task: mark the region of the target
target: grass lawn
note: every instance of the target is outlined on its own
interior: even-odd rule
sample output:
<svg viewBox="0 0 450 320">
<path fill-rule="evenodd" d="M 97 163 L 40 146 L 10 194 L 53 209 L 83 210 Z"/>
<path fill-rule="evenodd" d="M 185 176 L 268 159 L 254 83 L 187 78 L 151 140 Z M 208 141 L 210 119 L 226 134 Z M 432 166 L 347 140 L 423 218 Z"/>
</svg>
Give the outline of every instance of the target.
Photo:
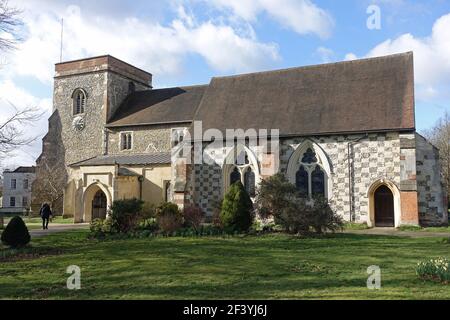
<svg viewBox="0 0 450 320">
<path fill-rule="evenodd" d="M 87 239 L 87 231 L 70 231 L 33 240 L 33 251 L 41 253 L 42 257 L 30 253 L 5 259 L 9 249 L 0 248 L 0 298 L 31 299 L 450 299 L 450 286 L 419 280 L 415 274 L 415 266 L 419 260 L 441 256 L 450 257 L 450 244 L 444 244 L 440 238 L 413 239 L 409 238 L 339 234 L 319 239 L 302 239 L 280 234 L 261 236 L 186 238 L 156 238 L 98 241 Z M 73 291 L 66 290 L 66 267 L 77 264 L 81 269 L 81 290 Z M 379 265 L 382 271 L 382 289 L 373 291 L 366 288 L 367 275 L 366 270 L 370 265 Z"/>
</svg>

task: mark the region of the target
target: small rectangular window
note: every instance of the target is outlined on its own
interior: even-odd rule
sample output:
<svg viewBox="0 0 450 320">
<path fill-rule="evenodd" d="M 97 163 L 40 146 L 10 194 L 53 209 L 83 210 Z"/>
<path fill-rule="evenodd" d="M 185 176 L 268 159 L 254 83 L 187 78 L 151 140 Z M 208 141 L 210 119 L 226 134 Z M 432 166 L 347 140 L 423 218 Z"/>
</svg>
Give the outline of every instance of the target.
<svg viewBox="0 0 450 320">
<path fill-rule="evenodd" d="M 29 188 L 29 181 L 28 179 L 24 179 L 23 182 L 23 188 L 26 190 L 30 189 Z"/>
<path fill-rule="evenodd" d="M 121 150 L 131 150 L 132 148 L 132 134 L 131 132 L 127 132 L 125 133 L 121 133 Z"/>
<path fill-rule="evenodd" d="M 10 197 L 10 207 L 15 207 L 16 205 L 16 198 L 14 197 Z"/>
<path fill-rule="evenodd" d="M 15 190 L 17 186 L 17 182 L 16 179 L 11 179 L 11 189 L 14 190 Z"/>
</svg>

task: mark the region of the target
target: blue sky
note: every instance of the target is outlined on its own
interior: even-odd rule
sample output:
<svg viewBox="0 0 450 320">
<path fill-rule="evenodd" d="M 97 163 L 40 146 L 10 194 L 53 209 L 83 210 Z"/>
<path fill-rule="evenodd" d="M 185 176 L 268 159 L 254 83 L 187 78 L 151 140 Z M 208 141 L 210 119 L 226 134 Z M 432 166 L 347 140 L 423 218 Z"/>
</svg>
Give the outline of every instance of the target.
<svg viewBox="0 0 450 320">
<path fill-rule="evenodd" d="M 382 55 L 413 50 L 415 54 L 416 100 L 416 118 L 418 131 L 429 128 L 446 111 L 450 110 L 450 0 L 415 1 L 409 0 L 200 0 L 135 1 L 107 0 L 87 1 L 43 0 L 9 0 L 11 4 L 23 9 L 24 26 L 21 30 L 23 41 L 16 51 L 0 58 L 4 64 L 0 72 L 0 119 L 12 111 L 6 102 L 12 100 L 18 106 L 38 105 L 50 115 L 52 104 L 52 86 L 53 64 L 59 61 L 60 19 L 65 19 L 64 61 L 104 54 L 111 54 L 153 73 L 155 87 L 161 87 L 208 83 L 213 76 L 307 65 Z M 3 160 L 3 166 L 32 164 L 41 151 L 39 138 L 34 145 L 17 151 L 14 157 Z M 367 8 L 374 4 L 380 9 L 381 29 L 371 30 L 367 26 Z M 29 131 L 42 138 L 48 128 L 44 118 Z"/>
</svg>

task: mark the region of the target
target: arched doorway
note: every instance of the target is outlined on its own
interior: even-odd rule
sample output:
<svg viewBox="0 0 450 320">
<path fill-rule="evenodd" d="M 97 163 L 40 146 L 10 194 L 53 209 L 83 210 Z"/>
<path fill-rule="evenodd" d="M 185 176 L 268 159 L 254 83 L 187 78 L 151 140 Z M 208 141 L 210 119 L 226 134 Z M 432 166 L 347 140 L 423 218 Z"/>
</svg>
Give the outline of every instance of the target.
<svg viewBox="0 0 450 320">
<path fill-rule="evenodd" d="M 94 183 L 87 187 L 83 194 L 83 222 L 90 222 L 94 219 L 99 218 L 103 219 L 107 217 L 108 213 L 108 209 L 112 203 L 112 199 L 111 194 L 106 186 L 99 183 Z"/>
<path fill-rule="evenodd" d="M 381 185 L 381 186 L 377 188 L 374 194 L 374 203 L 375 225 L 377 227 L 394 227 L 395 223 L 394 212 L 395 214 L 394 205 L 394 196 L 391 190 L 385 185 Z"/>
<path fill-rule="evenodd" d="M 104 219 L 106 218 L 107 210 L 107 198 L 103 191 L 102 190 L 98 190 L 94 197 L 92 201 L 92 219 Z"/>
</svg>

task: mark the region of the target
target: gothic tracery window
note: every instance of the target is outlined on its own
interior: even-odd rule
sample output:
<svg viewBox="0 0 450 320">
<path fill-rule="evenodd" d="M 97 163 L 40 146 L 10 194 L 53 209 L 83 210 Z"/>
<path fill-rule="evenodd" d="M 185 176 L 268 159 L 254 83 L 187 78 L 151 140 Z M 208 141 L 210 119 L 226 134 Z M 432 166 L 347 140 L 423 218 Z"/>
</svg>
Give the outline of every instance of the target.
<svg viewBox="0 0 450 320">
<path fill-rule="evenodd" d="M 228 165 L 228 170 L 225 170 L 226 174 L 226 188 L 239 181 L 242 183 L 245 189 L 250 196 L 251 197 L 255 197 L 256 193 L 256 170 L 253 163 L 250 161 L 248 152 L 245 150 L 238 152 L 235 148 L 233 155 L 233 160 Z"/>
<path fill-rule="evenodd" d="M 307 164 L 316 163 L 317 161 L 316 155 L 312 148 L 308 148 L 306 152 L 305 152 L 301 161 L 303 163 Z"/>
<path fill-rule="evenodd" d="M 326 196 L 325 190 L 326 186 L 326 175 L 318 160 L 313 148 L 308 148 L 304 153 L 300 159 L 299 167 L 295 177 L 295 184 L 299 192 L 303 197 L 308 198 L 312 198 L 318 196 Z"/>
</svg>

